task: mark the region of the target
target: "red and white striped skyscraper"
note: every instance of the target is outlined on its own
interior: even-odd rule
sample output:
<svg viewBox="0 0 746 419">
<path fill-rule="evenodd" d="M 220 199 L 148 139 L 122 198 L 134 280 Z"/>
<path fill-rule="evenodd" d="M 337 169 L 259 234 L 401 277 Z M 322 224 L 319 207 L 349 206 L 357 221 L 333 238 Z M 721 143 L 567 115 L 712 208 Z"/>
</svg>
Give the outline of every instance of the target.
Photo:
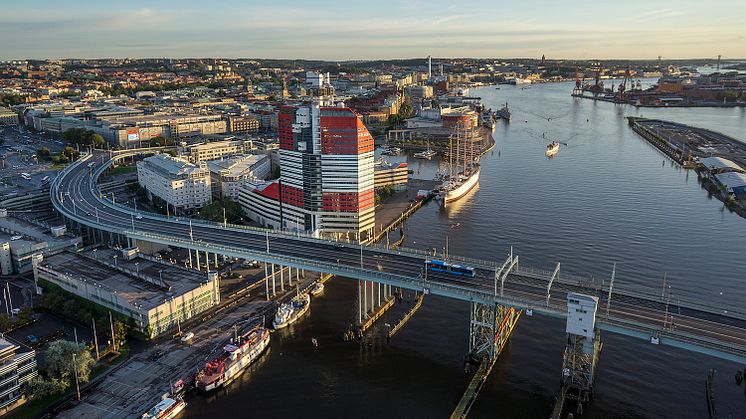
<svg viewBox="0 0 746 419">
<path fill-rule="evenodd" d="M 250 204 L 255 199 L 246 199 L 242 204 L 250 203 L 246 214 L 283 229 L 302 230 L 327 235 L 340 235 L 349 234 L 350 238 L 365 238 L 372 232 L 375 224 L 374 171 L 374 140 L 361 120 L 351 109 L 343 107 L 323 106 L 319 100 L 308 106 L 286 106 L 281 108 L 278 119 L 280 150 L 280 177 L 275 198 L 275 189 L 266 187 L 255 192 L 264 194 L 263 203 Z M 279 209 L 268 208 L 267 198 L 273 198 L 280 201 Z"/>
</svg>

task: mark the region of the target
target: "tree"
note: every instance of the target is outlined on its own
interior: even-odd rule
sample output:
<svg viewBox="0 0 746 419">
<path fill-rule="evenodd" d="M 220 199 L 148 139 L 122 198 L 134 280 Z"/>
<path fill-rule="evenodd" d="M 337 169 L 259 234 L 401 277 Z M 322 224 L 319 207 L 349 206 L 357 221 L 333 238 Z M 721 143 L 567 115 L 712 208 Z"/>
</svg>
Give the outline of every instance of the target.
<svg viewBox="0 0 746 419">
<path fill-rule="evenodd" d="M 410 100 L 405 100 L 400 107 L 398 114 L 400 116 L 405 119 L 411 117 L 413 113 L 413 109 Z"/>
<path fill-rule="evenodd" d="M 9 315 L 5 313 L 1 313 L 3 314 L 0 314 L 0 332 L 6 332 L 10 329 L 12 325 L 12 321 Z"/>
<path fill-rule="evenodd" d="M 34 321 L 34 312 L 32 308 L 24 304 L 21 308 L 19 313 L 17 317 L 17 322 L 22 325 L 29 324 Z"/>
<path fill-rule="evenodd" d="M 105 144 L 105 140 L 104 139 L 100 134 L 95 133 L 90 136 L 91 144 L 92 144 L 94 148 L 101 148 Z"/>
<path fill-rule="evenodd" d="M 68 146 L 63 149 L 62 154 L 70 160 L 76 160 L 79 154 L 74 148 Z"/>
<path fill-rule="evenodd" d="M 46 147 L 41 147 L 43 148 L 38 149 L 36 154 L 38 158 L 48 159 L 51 155 L 51 154 L 50 150 Z"/>
<path fill-rule="evenodd" d="M 63 340 L 58 340 L 51 343 L 46 353 L 47 370 L 53 378 L 57 378 L 67 385 L 74 379 L 75 369 L 77 369 L 78 378 L 81 383 L 85 383 L 89 380 L 92 367 L 96 362 L 84 344 Z M 73 354 L 75 354 L 75 361 L 73 364 Z"/>
<path fill-rule="evenodd" d="M 47 380 L 40 376 L 35 376 L 28 384 L 26 388 L 27 393 L 31 399 L 37 399 L 45 397 L 45 396 L 62 392 L 67 387 L 63 381 L 55 378 Z"/>
</svg>

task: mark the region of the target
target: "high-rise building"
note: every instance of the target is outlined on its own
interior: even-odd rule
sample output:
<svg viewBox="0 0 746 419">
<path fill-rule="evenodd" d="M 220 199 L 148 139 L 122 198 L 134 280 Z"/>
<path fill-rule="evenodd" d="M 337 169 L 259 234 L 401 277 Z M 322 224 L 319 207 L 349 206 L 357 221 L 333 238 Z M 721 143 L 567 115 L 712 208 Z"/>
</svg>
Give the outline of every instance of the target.
<svg viewBox="0 0 746 419">
<path fill-rule="evenodd" d="M 343 234 L 350 233 L 353 238 L 366 237 L 375 225 L 374 200 L 374 143 L 372 137 L 359 117 L 350 108 L 321 106 L 317 102 L 310 106 L 294 107 L 288 106 L 281 109 L 278 119 L 280 148 L 280 166 L 281 174 L 277 189 L 278 211 L 271 210 L 278 217 L 270 217 L 259 209 L 260 205 L 266 208 L 269 189 L 249 186 L 241 201 L 247 213 L 261 215 L 262 222 L 277 228 L 304 230 L 321 234 Z"/>
</svg>

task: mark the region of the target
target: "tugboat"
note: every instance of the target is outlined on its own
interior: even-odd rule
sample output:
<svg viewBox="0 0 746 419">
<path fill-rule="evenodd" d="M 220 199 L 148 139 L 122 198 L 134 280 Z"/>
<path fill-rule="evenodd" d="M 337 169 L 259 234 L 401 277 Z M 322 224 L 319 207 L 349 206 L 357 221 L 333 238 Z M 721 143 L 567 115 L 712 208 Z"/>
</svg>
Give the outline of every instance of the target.
<svg viewBox="0 0 746 419">
<path fill-rule="evenodd" d="M 141 416 L 142 419 L 170 419 L 176 417 L 186 406 L 186 404 L 181 397 L 172 398 L 166 397 L 148 411 Z"/>
<path fill-rule="evenodd" d="M 282 304 L 278 309 L 273 324 L 274 329 L 276 330 L 284 328 L 290 325 L 296 321 L 310 309 L 310 295 L 305 292 L 296 296 L 289 302 Z"/>
<path fill-rule="evenodd" d="M 196 387 L 202 390 L 209 391 L 220 387 L 226 385 L 241 374 L 268 346 L 270 338 L 270 331 L 264 328 L 257 327 L 241 335 L 235 335 L 231 343 L 224 347 L 224 351 L 221 355 L 207 363 L 200 371 L 195 380 Z"/>
<path fill-rule="evenodd" d="M 554 155 L 559 151 L 560 145 L 560 144 L 554 141 L 553 142 L 547 145 L 546 150 L 545 152 L 546 156 L 550 157 Z"/>
</svg>

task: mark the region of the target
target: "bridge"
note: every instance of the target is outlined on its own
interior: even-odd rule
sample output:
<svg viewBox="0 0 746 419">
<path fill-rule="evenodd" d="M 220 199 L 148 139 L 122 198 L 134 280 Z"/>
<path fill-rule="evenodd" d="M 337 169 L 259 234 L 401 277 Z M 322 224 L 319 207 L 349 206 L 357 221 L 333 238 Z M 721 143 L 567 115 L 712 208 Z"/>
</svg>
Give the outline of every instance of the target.
<svg viewBox="0 0 746 419">
<path fill-rule="evenodd" d="M 521 266 L 518 257 L 510 253 L 505 260 L 491 261 L 448 255 L 435 257 L 475 268 L 476 278 L 459 277 L 423 270 L 424 262 L 434 254 L 414 249 L 390 249 L 385 246 L 332 241 L 300 233 L 283 232 L 142 212 L 116 202 L 116 198 L 102 192 L 98 185 L 98 178 L 115 160 L 153 151 L 128 151 L 87 154 L 65 169 L 51 184 L 50 196 L 55 209 L 68 220 L 69 225 L 91 241 L 132 246 L 141 243 L 154 243 L 188 249 L 198 257 L 201 252 L 207 260 L 210 254 L 257 260 L 270 265 L 331 274 L 365 283 L 382 284 L 384 297 L 390 295 L 391 286 L 471 303 L 469 353 L 494 362 L 521 313 L 568 318 L 568 292 L 597 298 L 595 329 L 639 338 L 658 345 L 668 345 L 736 362 L 746 362 L 746 313 L 709 306 L 703 303 L 676 299 L 675 303 L 665 296 L 614 288 L 614 273 L 602 283 L 560 274 L 559 263 L 552 272 Z M 586 387 L 591 386 L 600 343 L 597 337 L 573 337 L 566 350 L 565 361 L 576 382 L 584 377 Z M 370 314 L 366 285 L 358 300 L 359 324 Z M 583 358 L 583 366 L 576 365 Z"/>
</svg>

